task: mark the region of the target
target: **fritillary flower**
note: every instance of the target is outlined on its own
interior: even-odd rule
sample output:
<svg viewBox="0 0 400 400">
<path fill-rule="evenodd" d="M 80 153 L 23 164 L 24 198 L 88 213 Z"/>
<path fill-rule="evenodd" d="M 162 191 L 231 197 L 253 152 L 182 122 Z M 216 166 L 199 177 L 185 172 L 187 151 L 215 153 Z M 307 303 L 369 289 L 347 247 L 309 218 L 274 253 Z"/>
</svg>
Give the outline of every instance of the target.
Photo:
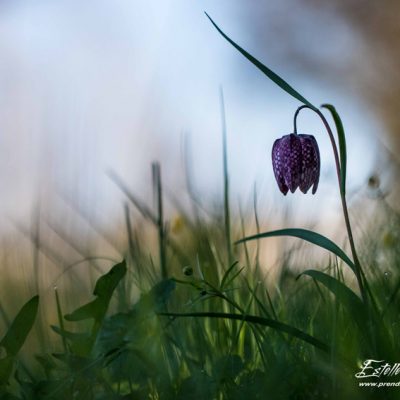
<svg viewBox="0 0 400 400">
<path fill-rule="evenodd" d="M 286 195 L 289 190 L 293 193 L 298 187 L 304 194 L 312 187 L 312 194 L 315 194 L 318 186 L 320 171 L 320 158 L 318 144 L 313 135 L 299 134 L 293 134 L 293 133 L 276 140 L 272 149 L 272 161 L 275 177 L 281 192 Z"/>
</svg>

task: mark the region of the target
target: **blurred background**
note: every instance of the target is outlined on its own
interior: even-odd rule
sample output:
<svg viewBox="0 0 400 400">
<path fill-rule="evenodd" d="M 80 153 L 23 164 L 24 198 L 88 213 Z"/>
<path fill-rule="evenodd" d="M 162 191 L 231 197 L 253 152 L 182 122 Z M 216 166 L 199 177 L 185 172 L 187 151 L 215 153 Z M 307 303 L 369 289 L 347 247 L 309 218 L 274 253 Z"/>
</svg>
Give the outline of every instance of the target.
<svg viewBox="0 0 400 400">
<path fill-rule="evenodd" d="M 193 0 L 155 1 L 118 0 L 112 1 L 0 0 L 0 211 L 2 248 L 7 265 L 19 265 L 23 248 L 28 256 L 22 282 L 32 271 L 32 263 L 59 263 L 62 268 L 88 254 L 120 258 L 125 244 L 123 205 L 127 198 L 106 172 L 113 171 L 142 201 L 152 204 L 151 163 L 156 160 L 161 163 L 163 184 L 169 221 L 180 217 L 173 203 L 187 204 L 187 179 L 205 207 L 220 208 L 223 200 L 221 118 L 219 87 L 224 89 L 228 138 L 228 156 L 233 213 L 251 208 L 255 189 L 263 229 L 317 225 L 317 230 L 331 237 L 340 230 L 342 220 L 333 159 L 328 138 L 319 120 L 306 109 L 299 118 L 299 131 L 316 136 L 320 146 L 322 162 L 320 185 L 316 195 L 296 193 L 283 198 L 273 178 L 270 153 L 274 140 L 291 132 L 294 113 L 299 104 L 268 80 L 219 35 L 204 15 L 205 10 L 231 38 L 279 74 L 314 104 L 332 103 L 341 115 L 348 139 L 348 189 L 351 204 L 362 201 L 361 221 L 368 213 L 368 202 L 377 188 L 392 207 L 396 207 L 400 121 L 398 117 L 400 94 L 399 1 L 339 0 L 332 2 L 313 0 L 292 0 L 248 2 L 231 0 L 198 2 Z M 48 288 L 52 281 L 46 273 L 42 284 Z M 48 249 L 44 258 L 38 247 Z"/>
</svg>

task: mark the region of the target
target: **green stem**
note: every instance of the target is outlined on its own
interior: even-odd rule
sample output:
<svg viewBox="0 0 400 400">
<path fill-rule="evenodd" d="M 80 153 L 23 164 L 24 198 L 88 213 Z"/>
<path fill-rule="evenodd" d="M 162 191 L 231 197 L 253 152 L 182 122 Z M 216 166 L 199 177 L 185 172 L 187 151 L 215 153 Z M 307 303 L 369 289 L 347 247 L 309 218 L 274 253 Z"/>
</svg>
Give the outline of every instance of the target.
<svg viewBox="0 0 400 400">
<path fill-rule="evenodd" d="M 157 161 L 152 164 L 152 170 L 154 190 L 157 210 L 157 224 L 159 240 L 159 254 L 161 271 L 161 275 L 162 279 L 167 279 L 167 275 L 166 254 L 166 235 L 164 223 L 163 203 L 162 198 L 162 192 L 161 169 L 160 165 Z"/>
<path fill-rule="evenodd" d="M 222 86 L 220 89 L 220 104 L 221 108 L 222 130 L 223 159 L 223 169 L 224 191 L 224 211 L 225 233 L 225 237 L 227 249 L 228 266 L 232 265 L 233 261 L 232 247 L 231 240 L 231 226 L 230 215 L 229 192 L 229 183 L 228 166 L 227 143 L 227 133 L 226 120 L 225 109 L 224 96 Z"/>
<path fill-rule="evenodd" d="M 345 194 L 341 191 L 341 180 L 342 182 L 339 155 L 334 135 L 327 120 L 321 111 L 312 108 L 307 105 L 301 105 L 296 111 L 294 118 L 294 133 L 297 134 L 297 118 L 300 111 L 305 108 L 311 109 L 313 111 L 319 116 L 323 123 L 330 139 L 334 155 L 335 162 L 340 194 L 343 213 L 351 250 L 354 264 L 355 266 L 355 273 L 360 291 L 365 304 L 367 301 L 367 296 L 363 281 L 363 272 L 357 253 L 351 227 L 346 198 Z"/>
</svg>

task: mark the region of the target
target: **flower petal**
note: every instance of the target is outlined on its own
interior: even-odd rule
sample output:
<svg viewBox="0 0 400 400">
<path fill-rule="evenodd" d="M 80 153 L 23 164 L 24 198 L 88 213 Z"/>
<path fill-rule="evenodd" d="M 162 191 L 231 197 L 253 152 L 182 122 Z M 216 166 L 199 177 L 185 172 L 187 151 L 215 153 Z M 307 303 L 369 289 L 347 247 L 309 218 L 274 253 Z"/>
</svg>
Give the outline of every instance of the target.
<svg viewBox="0 0 400 400">
<path fill-rule="evenodd" d="M 293 134 L 283 136 L 282 141 L 282 147 L 284 170 L 284 176 L 286 184 L 292 193 L 298 188 L 301 182 L 302 164 L 302 148 L 300 140 L 297 135 Z"/>
<path fill-rule="evenodd" d="M 314 137 L 315 136 L 302 134 L 299 137 L 301 143 L 302 149 L 302 177 L 300 185 L 300 189 L 303 193 L 307 193 L 311 186 L 313 186 L 312 194 L 315 194 L 318 186 L 320 171 L 320 159 L 319 150 L 317 142 Z"/>
<path fill-rule="evenodd" d="M 285 196 L 289 190 L 285 182 L 284 175 L 283 155 L 281 143 L 282 139 L 277 139 L 274 143 L 272 150 L 272 161 L 274 174 L 280 190 Z"/>
</svg>

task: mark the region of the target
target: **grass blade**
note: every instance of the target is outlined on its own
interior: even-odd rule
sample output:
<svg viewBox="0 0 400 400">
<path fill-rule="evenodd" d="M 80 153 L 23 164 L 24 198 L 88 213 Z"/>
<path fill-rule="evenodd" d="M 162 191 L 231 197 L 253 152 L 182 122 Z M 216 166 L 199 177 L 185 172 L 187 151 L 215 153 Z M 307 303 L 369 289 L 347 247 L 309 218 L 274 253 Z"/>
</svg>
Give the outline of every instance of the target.
<svg viewBox="0 0 400 400">
<path fill-rule="evenodd" d="M 224 97 L 223 90 L 221 86 L 220 91 L 220 103 L 221 109 L 222 131 L 223 158 L 223 171 L 224 193 L 224 211 L 225 233 L 225 239 L 227 248 L 228 264 L 232 264 L 233 260 L 231 238 L 230 206 L 229 203 L 229 183 L 228 166 L 227 143 L 227 134 L 226 119 Z"/>
<path fill-rule="evenodd" d="M 292 228 L 288 229 L 285 229 L 266 232 L 243 238 L 236 242 L 236 244 L 246 242 L 252 240 L 256 240 L 264 238 L 282 236 L 288 236 L 297 237 L 314 244 L 327 250 L 333 253 L 340 258 L 355 272 L 355 267 L 353 263 L 343 250 L 339 247 L 333 242 L 329 239 L 322 235 L 312 231 L 304 229 L 298 228 Z"/>
<path fill-rule="evenodd" d="M 16 356 L 24 343 L 31 329 L 36 318 L 39 302 L 39 296 L 35 296 L 27 302 L 21 309 L 12 323 L 6 334 L 0 343 L 0 346 L 5 348 L 8 356 Z"/>
<path fill-rule="evenodd" d="M 162 191 L 161 168 L 159 162 L 153 162 L 152 166 L 153 190 L 156 203 L 157 211 L 157 226 L 159 242 L 159 251 L 161 279 L 167 279 L 167 275 L 166 254 L 166 233 L 164 223 L 163 201 L 162 196 Z"/>
<path fill-rule="evenodd" d="M 296 328 L 284 323 L 271 319 L 256 316 L 230 313 L 212 312 L 195 312 L 193 313 L 158 313 L 158 315 L 173 317 L 190 317 L 223 318 L 228 319 L 248 322 L 252 324 L 256 324 L 269 327 L 278 331 L 286 333 L 294 337 L 310 344 L 326 353 L 330 354 L 330 347 L 318 339 Z"/>
<path fill-rule="evenodd" d="M 1 393 L 1 388 L 7 385 L 13 370 L 14 362 L 15 358 L 18 354 L 33 326 L 37 314 L 39 302 L 39 296 L 35 296 L 27 302 L 21 309 L 11 324 L 6 334 L 0 342 L 0 348 L 4 348 L 6 352 L 6 356 L 0 359 L 0 391 Z"/>
<path fill-rule="evenodd" d="M 221 35 L 243 55 L 254 65 L 259 69 L 270 79 L 282 89 L 302 103 L 308 106 L 314 110 L 318 109 L 314 106 L 298 92 L 279 76 L 274 72 L 259 61 L 238 45 L 225 34 L 216 24 L 207 13 L 205 13 L 213 25 Z"/>
<path fill-rule="evenodd" d="M 229 275 L 234 268 L 238 265 L 238 261 L 235 261 L 227 270 L 223 276 L 222 280 L 221 281 L 220 286 L 221 292 L 224 288 L 224 287 Z"/>
<path fill-rule="evenodd" d="M 346 179 L 347 157 L 346 140 L 343 125 L 341 119 L 334 106 L 330 104 L 323 104 L 322 107 L 327 108 L 331 112 L 336 128 L 338 136 L 339 143 L 340 165 L 340 189 L 342 194 L 345 195 L 346 191 Z"/>
<path fill-rule="evenodd" d="M 298 276 L 307 275 L 311 277 L 316 281 L 323 285 L 336 296 L 336 297 L 345 307 L 351 315 L 361 317 L 364 313 L 364 306 L 361 299 L 348 287 L 346 285 L 335 278 L 321 271 L 315 270 L 306 270 Z"/>
</svg>

